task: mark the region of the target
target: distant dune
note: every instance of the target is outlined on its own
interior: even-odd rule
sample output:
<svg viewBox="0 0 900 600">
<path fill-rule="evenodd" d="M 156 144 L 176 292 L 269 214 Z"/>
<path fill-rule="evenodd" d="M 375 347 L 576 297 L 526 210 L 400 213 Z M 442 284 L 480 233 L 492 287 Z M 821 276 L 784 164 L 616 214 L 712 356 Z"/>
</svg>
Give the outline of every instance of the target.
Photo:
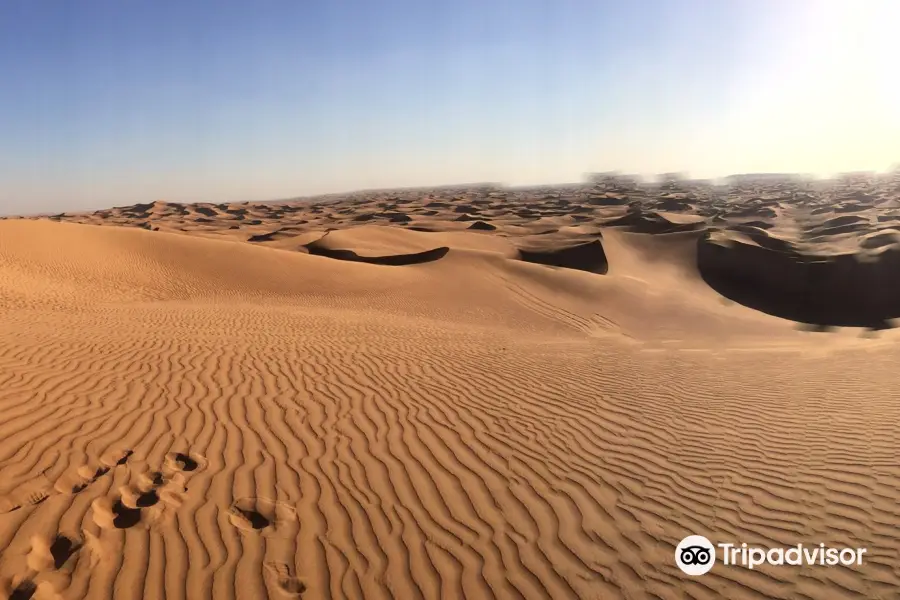
<svg viewBox="0 0 900 600">
<path fill-rule="evenodd" d="M 0 598 L 829 598 L 892 598 L 900 587 L 900 467 L 897 463 L 900 403 L 894 372 L 900 353 L 894 319 L 900 318 L 900 185 L 879 179 L 810 189 L 801 181 L 749 180 L 727 190 L 686 183 L 658 187 L 599 184 L 529 191 L 490 187 L 379 191 L 300 202 L 182 205 L 159 202 L 43 218 L 0 221 Z M 715 568 L 703 577 L 687 577 L 674 565 L 674 546 L 687 535 L 771 546 L 826 543 L 868 548 L 865 564 L 855 567 Z"/>
</svg>

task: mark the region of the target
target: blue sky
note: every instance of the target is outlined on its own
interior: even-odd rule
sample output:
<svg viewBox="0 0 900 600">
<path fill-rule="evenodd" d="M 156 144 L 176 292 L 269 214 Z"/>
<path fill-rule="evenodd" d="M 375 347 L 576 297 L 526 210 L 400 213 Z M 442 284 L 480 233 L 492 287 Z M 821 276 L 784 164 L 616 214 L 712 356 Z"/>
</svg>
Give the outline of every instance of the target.
<svg viewBox="0 0 900 600">
<path fill-rule="evenodd" d="M 181 202 L 268 199 L 363 188 L 492 181 L 519 184 L 576 181 L 587 171 L 620 170 L 648 173 L 681 169 L 703 177 L 753 171 L 827 172 L 886 168 L 900 159 L 900 84 L 886 72 L 900 52 L 893 25 L 900 17 L 900 4 L 890 0 L 622 0 L 327 0 L 281 1 L 5 0 L 0 7 L 0 213 L 18 213 L 85 209 L 162 199 Z"/>
</svg>

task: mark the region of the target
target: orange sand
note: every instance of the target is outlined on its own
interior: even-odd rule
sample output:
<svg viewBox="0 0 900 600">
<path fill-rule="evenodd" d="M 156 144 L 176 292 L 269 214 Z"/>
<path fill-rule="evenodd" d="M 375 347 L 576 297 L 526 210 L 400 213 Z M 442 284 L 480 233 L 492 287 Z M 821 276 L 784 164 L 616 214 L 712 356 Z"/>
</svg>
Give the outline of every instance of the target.
<svg viewBox="0 0 900 600">
<path fill-rule="evenodd" d="M 47 219 L 0 222 L 0 597 L 30 598 L 706 598 L 892 598 L 900 585 L 900 507 L 898 335 L 846 327 L 825 334 L 723 297 L 698 264 L 698 249 L 717 243 L 735 253 L 765 236 L 786 240 L 802 250 L 836 251 L 873 234 L 842 231 L 814 242 L 798 233 L 836 216 L 776 203 L 770 214 L 728 217 L 730 224 L 764 220 L 769 229 L 725 228 L 705 239 L 713 217 L 694 199 L 664 198 L 641 215 L 626 212 L 624 194 L 523 199 L 504 192 L 480 192 L 291 204 L 148 206 Z M 690 579 L 674 566 L 673 548 L 687 534 L 772 546 L 825 543 L 868 548 L 864 565 L 852 568 L 716 568 L 706 576 Z M 767 288 L 746 302 L 765 302 L 774 292 Z M 875 201 L 856 212 L 874 215 Z"/>
</svg>

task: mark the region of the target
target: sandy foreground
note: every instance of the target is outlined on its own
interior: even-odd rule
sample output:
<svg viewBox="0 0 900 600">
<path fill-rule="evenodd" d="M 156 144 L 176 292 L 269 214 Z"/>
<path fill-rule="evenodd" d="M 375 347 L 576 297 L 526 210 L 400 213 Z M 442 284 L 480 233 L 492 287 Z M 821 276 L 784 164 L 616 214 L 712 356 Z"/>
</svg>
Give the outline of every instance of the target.
<svg viewBox="0 0 900 600">
<path fill-rule="evenodd" d="M 900 220 L 900 191 L 881 181 L 820 191 L 772 184 L 719 197 L 704 189 L 644 191 L 612 187 L 515 192 L 487 188 L 367 194 L 309 202 L 218 205 L 149 204 L 85 214 L 0 221 L 0 597 L 23 598 L 897 598 L 900 590 L 900 429 L 899 338 L 893 329 Z M 688 534 L 765 546 L 826 545 L 868 548 L 863 565 L 850 567 L 724 567 L 691 579 L 674 565 L 674 546 Z"/>
</svg>

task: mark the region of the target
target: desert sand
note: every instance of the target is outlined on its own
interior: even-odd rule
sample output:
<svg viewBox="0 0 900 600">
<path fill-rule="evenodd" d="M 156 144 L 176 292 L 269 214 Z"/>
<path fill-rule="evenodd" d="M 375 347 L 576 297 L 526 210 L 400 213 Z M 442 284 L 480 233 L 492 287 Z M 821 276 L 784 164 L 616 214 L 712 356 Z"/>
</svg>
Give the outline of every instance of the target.
<svg viewBox="0 0 900 600">
<path fill-rule="evenodd" d="M 524 190 L 489 186 L 372 192 L 270 203 L 180 205 L 158 202 L 86 213 L 0 220 L 0 598 L 660 598 L 896 598 L 900 587 L 900 430 L 899 337 L 891 327 L 900 310 L 900 180 L 883 177 L 824 183 L 746 180 L 725 190 L 690 181 L 650 187 L 609 178 L 598 183 Z M 868 549 L 859 567 L 719 568 L 702 577 L 686 577 L 673 562 L 674 545 L 689 533 L 770 546 L 823 543 Z"/>
</svg>

